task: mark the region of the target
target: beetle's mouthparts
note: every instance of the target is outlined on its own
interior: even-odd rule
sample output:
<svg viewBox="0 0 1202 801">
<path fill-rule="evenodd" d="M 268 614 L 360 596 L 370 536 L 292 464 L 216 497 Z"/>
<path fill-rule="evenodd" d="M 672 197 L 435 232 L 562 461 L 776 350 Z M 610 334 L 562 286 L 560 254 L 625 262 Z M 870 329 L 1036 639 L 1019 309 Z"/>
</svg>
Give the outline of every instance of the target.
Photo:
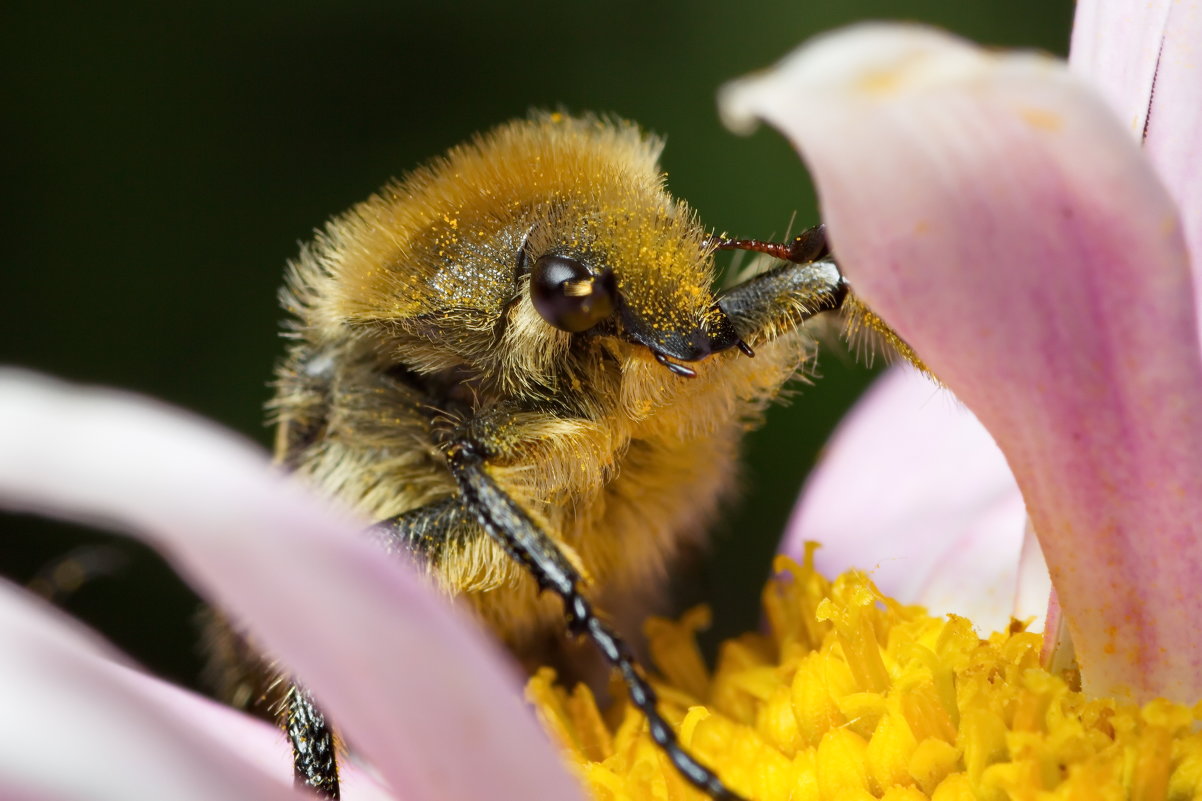
<svg viewBox="0 0 1202 801">
<path fill-rule="evenodd" d="M 696 372 L 692 369 L 681 364 L 669 360 L 668 356 L 661 352 L 653 349 L 651 352 L 657 361 L 675 374 L 683 377 L 690 378 L 696 377 Z"/>
</svg>

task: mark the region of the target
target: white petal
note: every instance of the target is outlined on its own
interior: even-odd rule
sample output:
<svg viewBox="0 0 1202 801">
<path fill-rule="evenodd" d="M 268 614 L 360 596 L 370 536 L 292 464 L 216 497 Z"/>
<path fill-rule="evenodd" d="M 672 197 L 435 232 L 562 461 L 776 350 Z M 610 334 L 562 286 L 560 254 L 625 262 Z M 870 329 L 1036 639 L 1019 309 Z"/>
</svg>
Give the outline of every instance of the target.
<svg viewBox="0 0 1202 801">
<path fill-rule="evenodd" d="M 337 514 L 296 485 L 268 471 L 265 457 L 239 439 L 162 405 L 119 393 L 82 389 L 21 373 L 0 376 L 0 502 L 10 506 L 102 520 L 135 530 L 163 550 L 202 593 L 243 620 L 261 643 L 301 677 L 352 744 L 406 801 L 483 797 L 498 799 L 573 799 L 581 794 L 519 695 L 518 676 L 496 646 L 428 589 L 408 566 L 379 552 L 360 535 L 364 525 Z"/>
<path fill-rule="evenodd" d="M 948 392 L 908 367 L 897 367 L 882 376 L 839 426 L 804 489 L 781 550 L 797 557 L 807 539 L 823 544 L 814 556 L 817 568 L 828 576 L 853 567 L 871 570 L 872 578 L 885 593 L 903 602 L 921 604 L 937 615 L 952 613 L 971 618 L 983 634 L 1006 627 L 1012 611 L 1026 513 L 1019 490 L 999 449 L 977 419 Z"/>
<path fill-rule="evenodd" d="M 0 581 L 0 708 L 4 711 L 0 733 L 0 796 L 18 791 L 54 799 L 213 801 L 284 799 L 299 801 L 307 797 L 292 789 L 287 750 L 271 727 L 170 687 L 130 667 L 91 634 L 21 590 Z"/>
</svg>

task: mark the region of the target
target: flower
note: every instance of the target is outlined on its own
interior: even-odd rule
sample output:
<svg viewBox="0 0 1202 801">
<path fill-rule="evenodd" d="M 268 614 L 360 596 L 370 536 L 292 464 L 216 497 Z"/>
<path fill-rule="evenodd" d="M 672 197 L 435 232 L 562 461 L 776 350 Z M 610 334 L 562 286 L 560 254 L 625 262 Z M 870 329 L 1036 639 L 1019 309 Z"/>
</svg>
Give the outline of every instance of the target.
<svg viewBox="0 0 1202 801">
<path fill-rule="evenodd" d="M 988 53 L 930 29 L 868 25 L 814 42 L 767 74 L 747 79 L 726 92 L 725 111 L 737 122 L 763 117 L 784 131 L 810 162 L 833 248 L 858 294 L 907 340 L 995 437 L 1015 476 L 1046 557 L 1089 693 L 1146 700 L 1162 696 L 1190 703 L 1202 697 L 1202 640 L 1195 635 L 1202 609 L 1202 372 L 1192 267 L 1187 242 L 1202 247 L 1202 209 L 1193 154 L 1198 153 L 1202 15 L 1196 2 L 1157 3 L 1119 14 L 1110 6 L 1082 4 L 1074 41 L 1077 69 L 1109 65 L 1101 77 L 1108 96 L 1126 104 L 1125 125 L 1087 83 L 1045 55 Z M 1139 52 L 1111 47 L 1118 36 L 1145 45 Z M 1096 33 L 1103 41 L 1091 49 L 1082 44 Z M 1153 22 L 1145 37 L 1143 10 Z"/>
<path fill-rule="evenodd" d="M 906 338 L 994 434 L 1021 488 L 1081 656 L 1088 695 L 1038 666 L 1038 637 L 1017 624 L 982 641 L 963 618 L 937 619 L 887 598 L 855 572 L 828 584 L 806 562 L 766 593 L 771 636 L 748 635 L 726 646 L 715 674 L 708 674 L 687 642 L 704 613 L 652 629 L 651 647 L 668 681 L 660 688 L 684 740 L 738 788 L 762 798 L 1071 796 L 1192 797 L 1202 785 L 1202 737 L 1192 730 L 1202 708 L 1158 699 L 1142 705 L 1101 695 L 1198 699 L 1202 650 L 1190 625 L 1198 613 L 1200 432 L 1196 421 L 1202 370 L 1187 243 L 1197 243 L 1196 185 L 1179 180 L 1170 158 L 1187 152 L 1168 112 L 1136 116 L 1137 132 L 1166 136 L 1154 169 L 1124 126 L 1079 80 L 1045 57 L 989 55 L 930 30 L 870 26 L 815 43 L 778 73 L 747 81 L 729 97 L 735 114 L 774 119 L 811 155 L 833 245 L 858 292 Z M 312 687 L 385 785 L 362 773 L 363 792 L 383 797 L 573 797 L 577 791 L 552 762 L 491 649 L 428 597 L 407 571 L 347 534 L 357 527 L 277 478 L 265 477 L 265 461 L 239 444 L 153 406 L 9 375 L 0 387 L 0 496 L 11 505 L 109 519 L 147 533 L 220 606 L 232 610 Z M 201 733 L 211 720 L 243 728 L 249 744 L 265 730 L 154 683 L 57 616 L 7 593 L 0 605 L 0 633 L 8 645 L 0 698 L 14 711 L 0 746 L 0 779 L 14 795 L 292 798 L 284 777 L 268 775 L 241 743 L 236 750 Z M 529 687 L 598 796 L 674 798 L 681 779 L 638 736 L 637 716 L 610 730 L 586 693 L 552 690 L 544 672 Z M 1176 58 L 1198 37 L 1172 35 L 1151 67 L 1158 96 L 1181 97 L 1168 79 L 1190 65 Z M 316 648 L 306 618 L 337 615 Z M 317 577 L 331 591 L 315 603 L 302 576 Z M 280 576 L 273 558 L 286 548 L 296 566 Z"/>
<path fill-rule="evenodd" d="M 1109 798 L 1192 799 L 1202 786 L 1202 733 L 1195 731 L 1195 709 L 1161 700 L 1142 707 L 1109 699 L 1089 699 L 1040 666 L 1040 636 L 1016 626 L 980 639 L 967 619 L 953 615 L 939 618 L 883 597 L 863 574 L 853 571 L 829 583 L 814 570 L 811 546 L 802 566 L 780 557 L 780 575 L 763 593 L 768 632 L 744 635 L 723 645 L 714 673 L 705 672 L 692 635 L 706 621 L 702 609 L 689 613 L 679 625 L 657 620 L 649 629 L 653 653 L 665 677 L 659 685 L 666 714 L 678 725 L 682 741 L 711 764 L 734 789 L 757 801 L 788 801 L 1048 798 L 1097 799 Z M 587 690 L 563 691 L 546 671 L 533 679 L 528 691 L 598 801 L 705 800 L 702 794 L 684 784 L 651 743 L 640 717 L 623 703 L 608 727 Z"/>
<path fill-rule="evenodd" d="M 344 798 L 446 799 L 451 798 L 573 799 L 580 789 L 565 772 L 518 694 L 517 675 L 489 640 L 421 583 L 412 569 L 355 535 L 363 527 L 270 470 L 267 457 L 231 435 L 146 399 L 98 390 L 85 390 L 28 374 L 0 371 L 0 505 L 104 522 L 149 540 L 208 598 L 231 613 L 311 687 L 371 770 L 348 770 Z M 0 704 L 6 711 L 0 732 L 0 796 L 9 797 L 116 799 L 261 799 L 310 797 L 292 788 L 288 748 L 276 730 L 161 683 L 138 670 L 92 635 L 14 587 L 0 584 Z M 287 552 L 288 570 L 280 570 L 280 554 Z"/>
</svg>

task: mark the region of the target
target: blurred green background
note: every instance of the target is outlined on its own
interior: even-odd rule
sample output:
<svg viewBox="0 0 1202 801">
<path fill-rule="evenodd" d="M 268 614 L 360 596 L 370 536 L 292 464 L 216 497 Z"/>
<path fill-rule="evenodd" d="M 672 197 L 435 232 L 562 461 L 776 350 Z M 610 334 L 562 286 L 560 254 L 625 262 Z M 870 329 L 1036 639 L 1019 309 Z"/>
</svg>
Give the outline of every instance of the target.
<svg viewBox="0 0 1202 801">
<path fill-rule="evenodd" d="M 480 129 L 540 106 L 615 112 L 669 137 L 665 161 L 673 191 L 694 205 L 708 224 L 744 237 L 782 236 L 795 212 L 799 228 L 817 219 L 811 187 L 801 164 L 773 131 L 739 139 L 720 127 L 714 93 L 722 82 L 769 64 L 813 34 L 861 19 L 903 18 L 935 24 L 987 44 L 1066 52 L 1072 9 L 1070 0 L 746 2 L 472 3 L 467 4 L 251 0 L 222 15 L 216 6 L 159 3 L 9 4 L 1 45 L 3 92 L 3 312 L 0 316 L 0 359 L 77 380 L 132 388 L 196 411 L 267 445 L 262 409 L 273 364 L 281 351 L 275 295 L 284 262 L 325 218 L 364 197 L 385 181 Z M 715 636 L 756 625 L 759 587 L 796 492 L 838 417 L 870 379 L 870 372 L 829 351 L 821 362 L 822 381 L 770 416 L 767 428 L 750 438 L 743 504 L 715 531 L 714 548 L 688 594 L 715 605 Z M 157 558 L 125 540 L 25 516 L 0 516 L 0 572 L 23 584 L 80 544 L 100 545 L 121 556 L 119 569 L 67 596 L 62 602 L 151 667 L 178 680 L 193 683 L 198 664 L 191 618 L 198 602 Z"/>
</svg>

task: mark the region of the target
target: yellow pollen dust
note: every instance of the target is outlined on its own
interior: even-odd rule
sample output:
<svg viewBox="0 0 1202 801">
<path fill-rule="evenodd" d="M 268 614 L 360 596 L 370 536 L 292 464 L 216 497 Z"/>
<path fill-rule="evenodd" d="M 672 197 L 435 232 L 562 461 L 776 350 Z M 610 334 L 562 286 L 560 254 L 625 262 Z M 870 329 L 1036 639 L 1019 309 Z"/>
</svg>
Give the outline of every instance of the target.
<svg viewBox="0 0 1202 801">
<path fill-rule="evenodd" d="M 1140 707 L 1107 699 L 1088 699 L 1039 665 L 1041 635 L 1024 631 L 1019 623 L 982 641 L 964 617 L 941 619 L 883 597 L 864 574 L 852 571 L 831 583 L 813 571 L 811 547 L 802 566 L 783 558 L 762 596 L 769 634 L 748 633 L 723 644 L 715 671 L 708 671 L 694 641 L 695 632 L 709 624 L 706 610 L 694 609 L 677 622 L 653 620 L 646 627 L 662 712 L 676 728 L 682 744 L 713 769 L 732 790 L 757 801 L 893 801 L 1116 800 L 1202 799 L 1202 709 L 1155 701 Z M 686 783 L 649 738 L 644 718 L 623 701 L 602 712 L 584 685 L 569 692 L 554 684 L 554 672 L 544 667 L 528 684 L 527 695 L 593 798 L 603 801 L 704 801 L 706 796 Z M 624 699 L 620 685 L 611 694 Z"/>
<path fill-rule="evenodd" d="M 1064 127 L 1064 118 L 1054 111 L 1047 109 L 1030 107 L 1019 109 L 1020 118 L 1033 128 L 1049 132 L 1058 132 Z"/>
</svg>

